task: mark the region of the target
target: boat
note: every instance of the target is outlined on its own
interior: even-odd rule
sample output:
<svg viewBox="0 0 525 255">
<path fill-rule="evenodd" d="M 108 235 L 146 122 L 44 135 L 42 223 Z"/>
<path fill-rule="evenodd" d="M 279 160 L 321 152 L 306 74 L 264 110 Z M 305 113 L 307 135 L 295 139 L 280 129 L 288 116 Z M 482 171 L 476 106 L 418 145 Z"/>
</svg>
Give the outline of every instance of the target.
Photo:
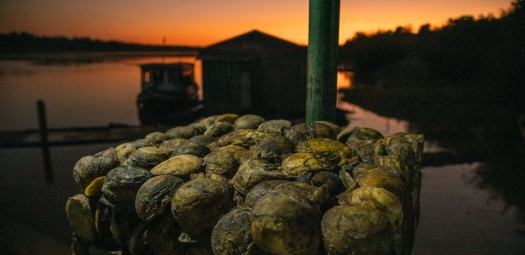
<svg viewBox="0 0 525 255">
<path fill-rule="evenodd" d="M 198 97 L 198 87 L 194 79 L 194 67 L 193 63 L 177 62 L 179 63 L 150 63 L 140 65 L 141 71 L 141 91 L 137 98 L 137 105 L 140 124 L 144 126 L 155 125 L 181 125 L 192 121 L 198 118 L 202 108 L 202 103 Z"/>
</svg>

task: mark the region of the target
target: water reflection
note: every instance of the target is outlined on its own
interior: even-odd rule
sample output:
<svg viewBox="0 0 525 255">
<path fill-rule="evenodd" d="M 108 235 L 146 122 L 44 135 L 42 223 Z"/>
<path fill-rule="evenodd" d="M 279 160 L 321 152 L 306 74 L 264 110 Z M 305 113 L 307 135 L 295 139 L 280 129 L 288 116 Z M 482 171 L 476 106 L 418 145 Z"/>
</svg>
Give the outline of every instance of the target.
<svg viewBox="0 0 525 255">
<path fill-rule="evenodd" d="M 348 127 L 367 127 L 372 128 L 380 132 L 385 136 L 389 136 L 396 133 L 401 132 L 405 132 L 405 133 L 409 131 L 409 123 L 404 120 L 398 120 L 398 119 L 381 116 L 373 112 L 367 110 L 359 106 L 342 100 L 342 93 L 339 93 L 339 97 L 337 101 L 337 108 L 345 111 L 349 112 L 346 117 L 349 122 Z"/>
<path fill-rule="evenodd" d="M 347 90 L 344 99 L 385 116 L 390 116 L 409 121 L 408 132 L 425 134 L 425 140 L 434 142 L 437 146 L 446 149 L 443 153 L 432 154 L 434 162 L 437 165 L 480 162 L 475 169 L 476 177 L 472 182 L 480 188 L 488 190 L 496 197 L 504 199 L 509 207 L 516 206 L 521 212 L 525 212 L 525 141 L 518 126 L 518 118 L 511 109 L 506 107 L 504 102 L 499 102 L 503 97 L 497 93 L 480 91 L 443 91 L 437 88 L 430 92 L 420 91 L 414 92 L 399 90 L 361 89 Z M 424 164 L 432 164 L 431 160 L 424 160 Z"/>
</svg>

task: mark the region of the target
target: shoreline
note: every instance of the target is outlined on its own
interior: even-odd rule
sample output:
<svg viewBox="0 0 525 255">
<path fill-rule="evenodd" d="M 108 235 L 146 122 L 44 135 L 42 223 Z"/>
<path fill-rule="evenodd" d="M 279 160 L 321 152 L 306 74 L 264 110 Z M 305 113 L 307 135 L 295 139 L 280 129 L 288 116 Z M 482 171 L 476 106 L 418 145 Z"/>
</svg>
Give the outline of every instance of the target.
<svg viewBox="0 0 525 255">
<path fill-rule="evenodd" d="M 103 51 L 97 52 L 93 51 L 79 52 L 59 52 L 37 53 L 22 53 L 0 54 L 0 61 L 18 60 L 27 61 L 32 61 L 38 64 L 51 64 L 55 63 L 59 64 L 76 63 L 89 63 L 111 61 L 133 60 L 134 59 L 158 57 L 196 57 L 198 53 L 198 50 L 190 50 L 186 51 L 181 51 Z"/>
</svg>

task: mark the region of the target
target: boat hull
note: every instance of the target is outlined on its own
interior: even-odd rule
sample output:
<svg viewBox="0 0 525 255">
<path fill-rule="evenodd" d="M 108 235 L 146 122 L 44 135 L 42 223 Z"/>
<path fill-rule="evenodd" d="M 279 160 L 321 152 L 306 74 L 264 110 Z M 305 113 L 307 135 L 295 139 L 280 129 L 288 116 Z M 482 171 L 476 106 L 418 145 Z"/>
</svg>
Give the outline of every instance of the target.
<svg viewBox="0 0 525 255">
<path fill-rule="evenodd" d="M 198 100 L 191 100 L 187 98 L 187 95 L 182 95 L 166 93 L 156 93 L 149 92 L 138 94 L 137 103 L 140 124 L 144 126 L 159 125 L 180 125 L 192 122 L 201 116 L 202 103 Z"/>
</svg>

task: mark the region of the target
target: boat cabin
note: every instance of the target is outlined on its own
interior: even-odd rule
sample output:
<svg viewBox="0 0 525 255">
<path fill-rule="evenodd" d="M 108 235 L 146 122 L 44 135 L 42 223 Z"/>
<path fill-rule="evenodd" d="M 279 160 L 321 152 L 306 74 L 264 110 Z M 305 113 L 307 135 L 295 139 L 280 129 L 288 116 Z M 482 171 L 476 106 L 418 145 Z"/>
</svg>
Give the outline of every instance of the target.
<svg viewBox="0 0 525 255">
<path fill-rule="evenodd" d="M 193 63 L 174 63 L 172 64 L 147 64 L 141 65 L 141 77 L 142 91 L 151 91 L 155 90 L 159 91 L 177 93 L 184 93 L 188 86 L 194 84 Z"/>
<path fill-rule="evenodd" d="M 193 63 L 152 63 L 141 65 L 141 91 L 137 98 L 137 104 L 139 112 L 139 119 L 142 125 L 154 125 L 163 124 L 172 125 L 179 124 L 194 114 L 193 109 L 200 104 L 198 97 L 198 87 L 194 80 L 194 67 Z"/>
</svg>

